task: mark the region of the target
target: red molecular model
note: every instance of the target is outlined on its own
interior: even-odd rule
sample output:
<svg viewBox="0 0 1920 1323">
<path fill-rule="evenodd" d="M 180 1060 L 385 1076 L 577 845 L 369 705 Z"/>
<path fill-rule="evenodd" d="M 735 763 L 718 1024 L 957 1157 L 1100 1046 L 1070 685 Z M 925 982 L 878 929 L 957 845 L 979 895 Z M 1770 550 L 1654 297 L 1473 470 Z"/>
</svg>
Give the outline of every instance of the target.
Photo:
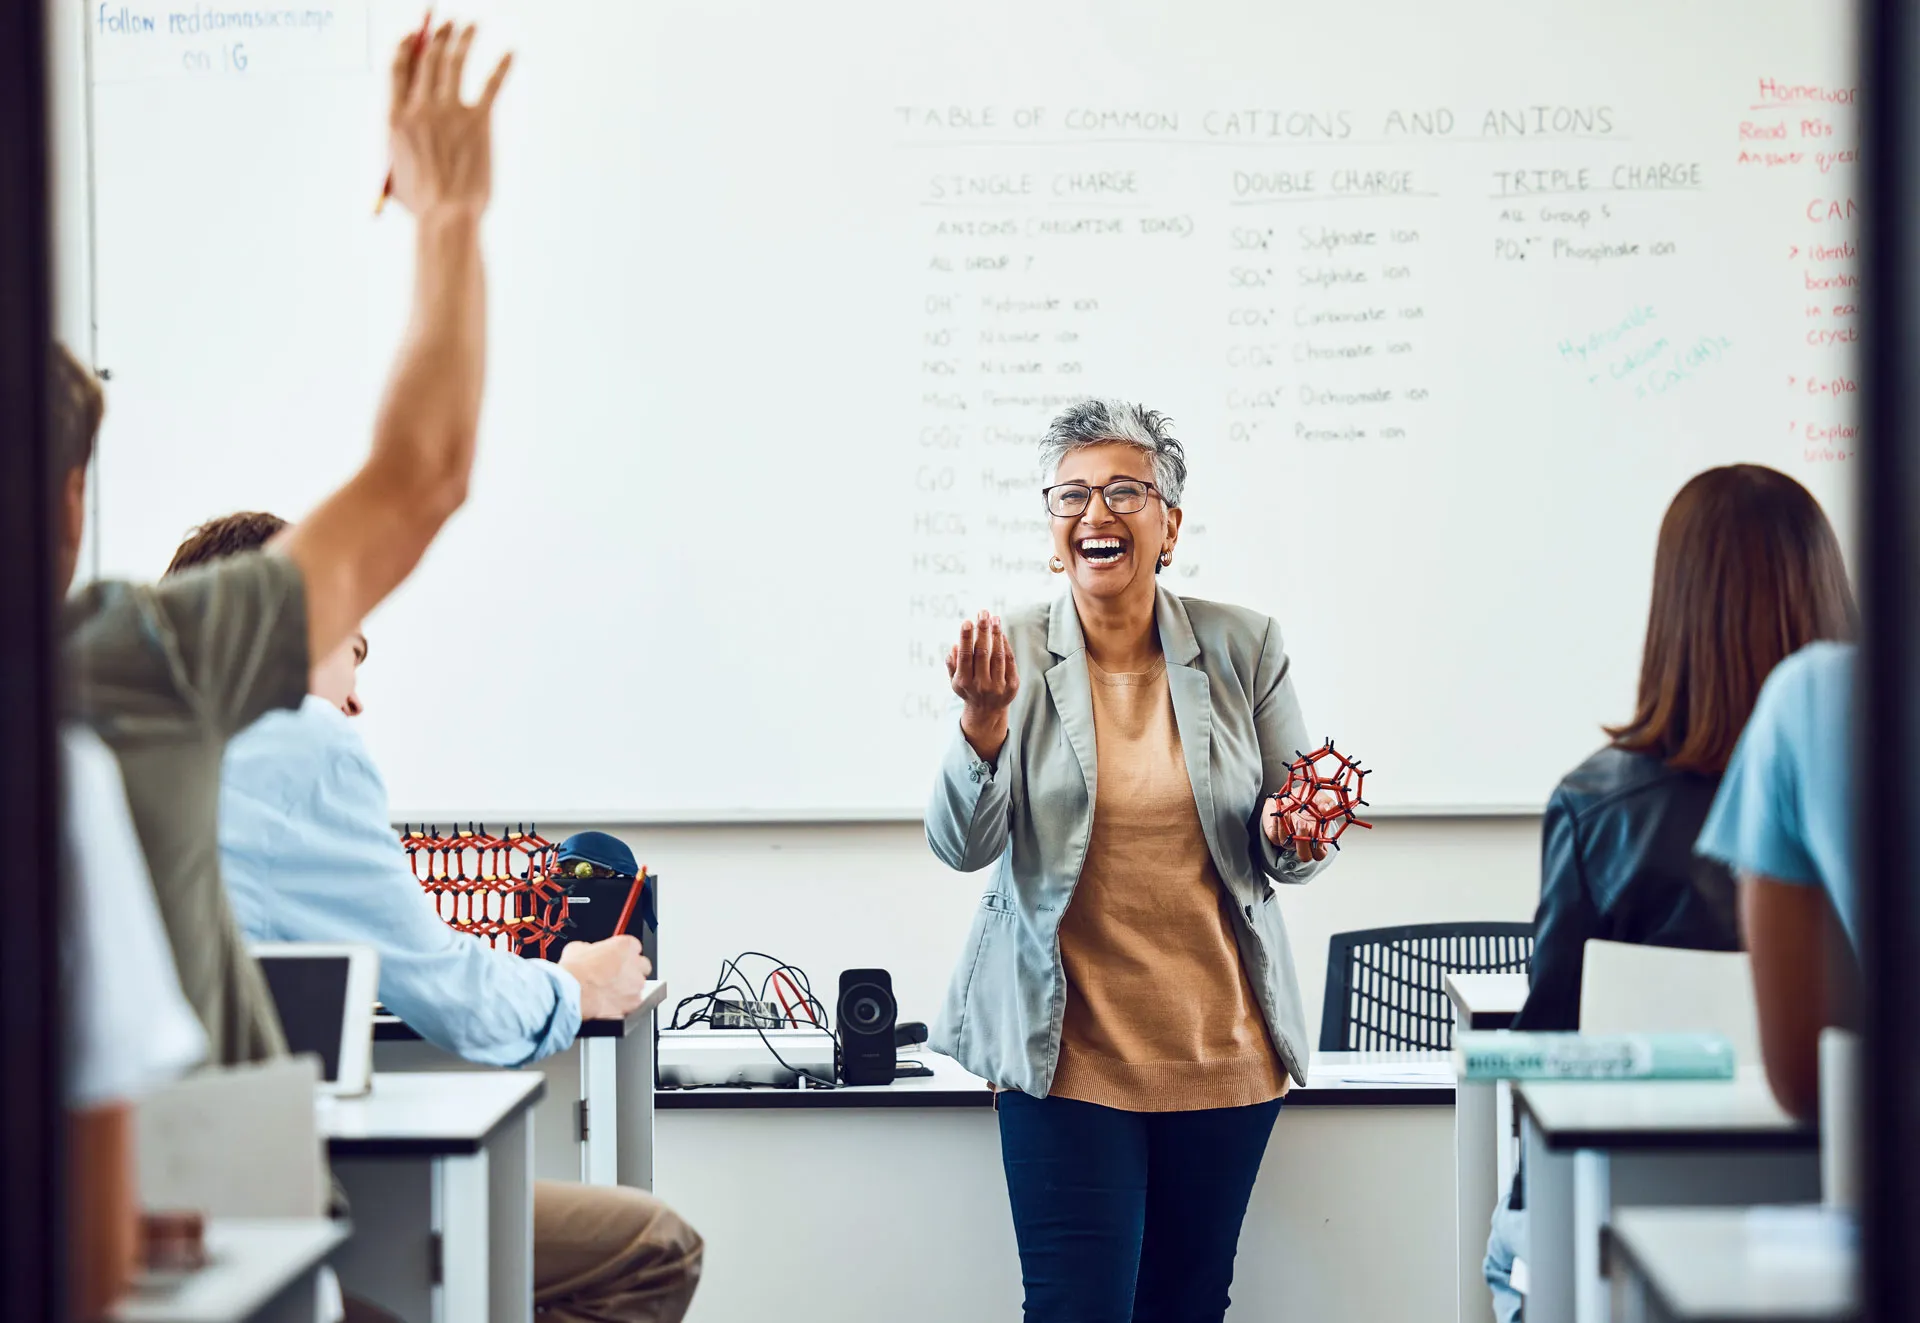
<svg viewBox="0 0 1920 1323">
<path fill-rule="evenodd" d="M 557 866 L 557 847 L 534 832 L 515 830 L 498 837 L 473 825 L 444 835 L 436 829 L 402 828 L 401 838 L 413 872 L 441 918 L 456 930 L 475 935 L 491 946 L 519 954 L 546 956 L 554 941 L 570 924 L 567 888 Z"/>
<path fill-rule="evenodd" d="M 1330 738 L 1313 753 L 1300 753 L 1290 766 L 1286 785 L 1273 796 L 1282 814 L 1297 814 L 1313 820 L 1312 835 L 1294 837 L 1339 848 L 1339 838 L 1349 825 L 1370 829 L 1373 824 L 1358 818 L 1355 810 L 1367 804 L 1362 796 L 1366 772 L 1356 760 L 1338 752 Z"/>
</svg>

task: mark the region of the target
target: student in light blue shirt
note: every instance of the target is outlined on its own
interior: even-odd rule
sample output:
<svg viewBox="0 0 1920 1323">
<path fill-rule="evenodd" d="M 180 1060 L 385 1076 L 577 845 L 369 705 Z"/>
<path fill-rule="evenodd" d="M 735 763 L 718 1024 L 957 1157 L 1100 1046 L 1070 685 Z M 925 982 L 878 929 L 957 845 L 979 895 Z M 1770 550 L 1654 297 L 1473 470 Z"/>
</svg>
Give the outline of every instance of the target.
<svg viewBox="0 0 1920 1323">
<path fill-rule="evenodd" d="M 348 717 L 325 697 L 309 693 L 300 708 L 263 717 L 230 743 L 223 764 L 218 828 L 224 878 L 237 921 L 249 942 L 370 942 L 379 948 L 379 996 L 384 1005 L 433 1044 L 480 1065 L 519 1066 L 563 1050 L 574 1041 L 582 1018 L 583 983 L 569 965 L 522 958 L 455 931 L 444 922 L 412 873 L 397 834 L 389 824 L 385 784 Z M 585 943 L 566 947 L 563 959 Z"/>
<path fill-rule="evenodd" d="M 1784 660 L 1769 676 L 1731 762 L 1697 846 L 1699 854 L 1727 863 L 1740 877 L 1742 926 L 1752 962 L 1763 1052 L 1770 1082 L 1782 1107 L 1804 1118 L 1816 1113 L 1818 1095 L 1818 1036 L 1823 1027 L 1848 1020 L 1857 985 L 1858 917 L 1853 835 L 1852 711 L 1856 657 L 1852 645 L 1816 642 Z"/>
<path fill-rule="evenodd" d="M 1851 732 L 1855 648 L 1847 643 L 1814 643 L 1783 661 L 1769 676 L 1734 754 L 1697 846 L 1699 853 L 1720 860 L 1741 873 L 1824 890 L 1851 941 L 1858 941 L 1851 815 L 1853 778 Z"/>
<path fill-rule="evenodd" d="M 568 945 L 559 963 L 521 959 L 449 928 L 415 879 L 389 818 L 385 783 L 349 719 L 361 711 L 355 680 L 367 643 L 357 630 L 348 645 L 314 665 L 302 706 L 257 721 L 229 743 L 222 769 L 219 835 L 224 877 L 237 922 L 249 942 L 366 942 L 380 950 L 379 996 L 384 1005 L 432 1043 L 477 1064 L 519 1066 L 564 1049 L 573 1042 L 582 1019 L 624 1016 L 638 1001 L 648 970 L 634 939 Z M 209 522 L 178 550 L 167 574 L 263 544 L 283 525 L 276 515 L 248 513 Z"/>
<path fill-rule="evenodd" d="M 222 871 L 238 924 L 249 941 L 362 942 L 379 950 L 379 998 L 426 1039 L 472 1062 L 521 1065 L 570 1046 L 585 1018 L 620 1018 L 639 1006 L 649 968 L 633 936 L 570 943 L 557 963 L 524 959 L 449 928 L 419 885 L 389 819 L 385 785 L 349 718 L 361 710 L 354 679 L 367 645 L 357 630 L 347 644 L 313 666 L 303 705 L 256 722 L 228 744 L 221 771 L 219 834 Z M 565 1323 L 612 1319 L 673 1323 L 682 1317 L 698 1283 L 703 1255 L 702 1239 L 668 1206 L 642 1189 L 537 1181 L 533 1198 L 534 1301 L 542 1317 Z M 168 572 L 262 547 L 285 523 L 272 514 L 239 514 L 204 524 L 177 553 Z"/>
</svg>

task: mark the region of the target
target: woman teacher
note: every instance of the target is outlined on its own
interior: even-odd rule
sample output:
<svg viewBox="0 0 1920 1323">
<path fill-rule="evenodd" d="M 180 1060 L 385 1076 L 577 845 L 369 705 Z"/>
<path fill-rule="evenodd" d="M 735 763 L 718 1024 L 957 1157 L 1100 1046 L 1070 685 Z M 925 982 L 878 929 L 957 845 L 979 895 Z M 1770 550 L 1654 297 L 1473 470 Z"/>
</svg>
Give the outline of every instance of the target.
<svg viewBox="0 0 1920 1323">
<path fill-rule="evenodd" d="M 933 852 L 958 871 L 994 868 L 937 1028 L 933 1045 L 997 1086 L 1003 1160 L 1022 1263 L 1027 1323 L 1200 1323 L 1224 1316 L 1242 1218 L 1290 1077 L 1304 1083 L 1308 1056 L 1302 1005 L 1284 924 L 1267 881 L 1304 882 L 1327 855 L 1269 799 L 1307 739 L 1277 623 L 1256 611 L 1177 596 L 1155 581 L 1177 552 L 1186 458 L 1164 415 L 1129 404 L 1088 399 L 1056 418 L 1041 444 L 1056 571 L 1071 590 L 1053 602 L 965 622 L 947 665 L 963 709 L 925 820 Z"/>
</svg>

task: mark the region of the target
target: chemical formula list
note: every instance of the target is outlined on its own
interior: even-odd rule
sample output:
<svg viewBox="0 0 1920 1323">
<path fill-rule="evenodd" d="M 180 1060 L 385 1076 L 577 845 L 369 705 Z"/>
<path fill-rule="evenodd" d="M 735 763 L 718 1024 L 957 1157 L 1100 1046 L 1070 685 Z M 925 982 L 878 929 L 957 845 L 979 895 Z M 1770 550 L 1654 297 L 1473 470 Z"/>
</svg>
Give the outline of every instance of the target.
<svg viewBox="0 0 1920 1323">
<path fill-rule="evenodd" d="M 1166 588 L 1272 617 L 1313 734 L 1367 751 L 1386 811 L 1536 811 L 1555 782 L 1631 710 L 1659 524 L 1675 490 L 1707 466 L 1764 463 L 1802 480 L 1849 537 L 1862 346 L 1857 52 L 1845 14 L 1815 0 L 1545 11 L 1528 0 L 1205 3 L 1151 8 L 985 0 L 962 11 L 848 0 L 812 5 L 486 3 L 471 14 L 486 58 L 511 48 L 517 71 L 495 114 L 496 190 L 485 231 L 490 369 L 475 480 L 460 519 L 377 621 L 378 694 L 362 726 L 402 814 L 507 811 L 576 821 L 910 815 L 921 802 L 953 701 L 943 662 L 970 613 L 1013 613 L 1063 593 L 1036 446 L 1051 418 L 1086 395 L 1130 400 L 1168 415 L 1191 464 Z M 370 215 L 385 168 L 386 58 L 422 19 L 396 2 L 116 0 L 65 11 L 89 61 L 95 351 L 114 374 L 99 525 L 104 572 L 142 576 L 215 506 L 301 509 L 361 456 L 411 282 L 412 228 L 404 207 Z M 449 666 L 440 611 L 480 596 L 566 614 L 606 602 L 595 647 L 504 648 Z M 534 695 L 543 728 L 593 730 L 605 758 L 502 760 L 471 713 L 521 711 Z"/>
<path fill-rule="evenodd" d="M 1533 317 L 1556 329 L 1536 337 L 1537 366 L 1569 400 L 1657 410 L 1713 379 L 1770 332 L 1673 304 L 1666 292 L 1711 253 L 1697 216 L 1703 194 L 1746 189 L 1740 161 L 1658 143 L 1661 128 L 1612 103 L 1481 107 L 1164 109 L 901 105 L 888 112 L 902 183 L 901 220 L 923 238 L 899 284 L 917 337 L 917 403 L 903 485 L 911 492 L 903 713 L 930 719 L 946 711 L 939 676 L 962 615 L 1049 595 L 1051 537 L 1034 447 L 1050 416 L 1084 393 L 1128 395 L 1129 379 L 1164 380 L 1171 359 L 1186 380 L 1211 381 L 1205 414 L 1176 419 L 1182 433 L 1275 459 L 1342 446 L 1389 467 L 1413 451 L 1455 446 L 1463 363 L 1488 319 Z M 1806 284 L 1809 333 L 1787 416 L 1805 447 L 1782 447 L 1779 464 L 1847 457 L 1853 425 L 1834 395 L 1850 391 L 1852 203 L 1838 172 L 1851 166 L 1851 118 L 1832 114 L 1836 93 L 1763 83 L 1757 108 L 1740 117 L 1743 145 L 1763 117 L 1768 142 L 1813 135 L 1782 168 L 1804 168 L 1834 201 L 1805 211 L 1811 234 L 1782 250 Z M 1206 586 L 1210 533 L 1204 518 L 1187 526 L 1171 573 L 1184 592 Z M 1823 110 L 1799 115 L 1797 101 L 1817 97 Z"/>
</svg>

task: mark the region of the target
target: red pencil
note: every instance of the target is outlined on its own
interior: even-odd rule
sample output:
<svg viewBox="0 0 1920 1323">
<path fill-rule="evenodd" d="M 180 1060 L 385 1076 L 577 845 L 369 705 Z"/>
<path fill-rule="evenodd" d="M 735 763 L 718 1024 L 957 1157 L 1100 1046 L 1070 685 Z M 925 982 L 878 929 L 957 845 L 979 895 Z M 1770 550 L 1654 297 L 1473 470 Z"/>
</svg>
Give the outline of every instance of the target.
<svg viewBox="0 0 1920 1323">
<path fill-rule="evenodd" d="M 625 933 L 637 900 L 648 877 L 648 870 L 642 867 L 633 882 L 618 920 L 611 935 L 616 936 Z"/>
<path fill-rule="evenodd" d="M 415 40 L 414 58 L 417 62 L 423 50 L 430 33 L 432 12 L 429 7 L 423 20 L 422 26 Z M 382 211 L 386 202 L 392 193 L 394 182 L 391 167 L 386 176 L 382 191 L 374 209 L 374 215 L 378 216 Z"/>
</svg>

